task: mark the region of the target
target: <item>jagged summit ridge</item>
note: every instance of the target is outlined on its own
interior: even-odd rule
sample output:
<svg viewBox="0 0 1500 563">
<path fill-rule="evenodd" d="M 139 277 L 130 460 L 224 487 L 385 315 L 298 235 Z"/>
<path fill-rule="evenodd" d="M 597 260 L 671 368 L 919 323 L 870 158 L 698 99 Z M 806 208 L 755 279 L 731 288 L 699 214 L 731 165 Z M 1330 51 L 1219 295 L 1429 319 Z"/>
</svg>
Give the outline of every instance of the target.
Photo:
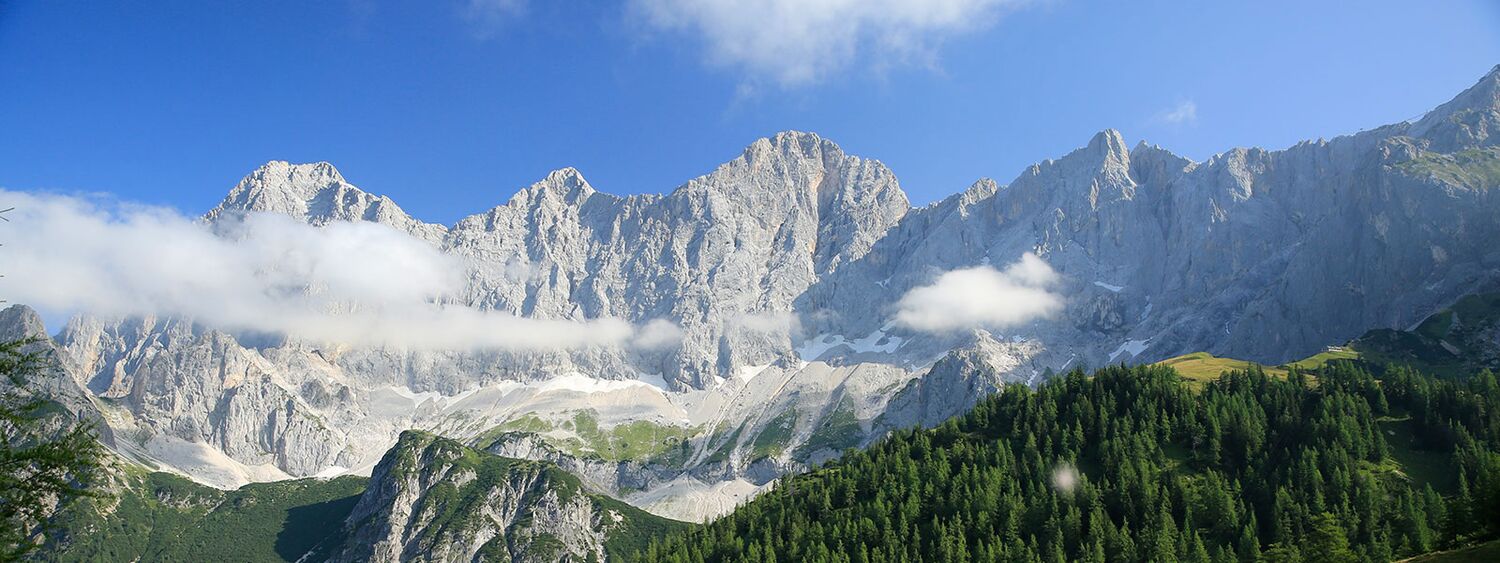
<svg viewBox="0 0 1500 563">
<path fill-rule="evenodd" d="M 337 169 L 328 162 L 293 164 L 283 161 L 270 161 L 243 178 L 214 209 L 205 214 L 205 219 L 211 222 L 236 219 L 248 213 L 272 213 L 285 215 L 314 225 L 320 225 L 336 221 L 367 221 L 380 223 L 429 241 L 440 238 L 445 229 L 441 226 L 424 223 L 411 217 L 388 197 L 370 194 L 347 182 Z"/>
<path fill-rule="evenodd" d="M 1492 146 L 1500 141 L 1500 137 L 1491 138 L 1500 128 L 1500 65 L 1496 65 L 1481 80 L 1448 102 L 1439 106 L 1412 125 L 1409 135 L 1430 140 L 1432 150 L 1446 153 L 1463 146 Z"/>
<path fill-rule="evenodd" d="M 301 164 L 295 164 L 274 159 L 261 166 L 243 178 L 210 214 L 220 210 L 261 211 L 306 216 L 308 212 L 308 203 L 325 190 L 343 187 L 352 188 L 334 166 L 326 161 Z"/>
<path fill-rule="evenodd" d="M 1487 241 L 1500 240 L 1500 202 L 1482 185 L 1458 185 L 1448 173 L 1413 173 L 1409 160 L 1448 167 L 1457 152 L 1490 146 L 1483 104 L 1493 90 L 1494 75 L 1434 114 L 1431 128 L 1398 124 L 1281 150 L 1233 149 L 1199 163 L 1143 142 L 1130 149 L 1118 131 L 1103 130 L 1077 151 L 1028 167 L 1006 185 L 985 179 L 937 203 L 913 209 L 894 173 L 875 160 L 855 157 L 813 133 L 787 132 L 756 141 L 736 157 L 664 194 L 618 196 L 596 191 L 576 169 L 558 169 L 501 204 L 447 227 L 414 220 L 388 199 L 358 190 L 327 166 L 272 163 L 245 178 L 207 218 L 212 222 L 255 211 L 281 213 L 315 225 L 344 220 L 375 221 L 412 233 L 473 266 L 459 305 L 546 319 L 667 319 L 683 329 L 680 344 L 647 351 L 606 347 L 540 352 L 411 352 L 371 349 L 328 349 L 296 341 L 247 346 L 233 335 L 165 320 L 79 318 L 59 338 L 75 376 L 129 411 L 130 435 L 159 438 L 152 451 L 171 453 L 183 442 L 203 445 L 234 460 L 243 479 L 312 474 L 327 467 L 368 467 L 401 429 L 416 425 L 479 433 L 444 416 L 500 423 L 538 406 L 500 392 L 565 376 L 656 383 L 629 386 L 627 406 L 577 397 L 547 402 L 547 409 L 600 409 L 603 426 L 643 417 L 708 428 L 680 469 L 705 482 L 760 483 L 811 458 L 799 448 L 844 401 L 860 422 L 860 440 L 879 433 L 874 418 L 916 422 L 962 408 L 984 390 L 1081 365 L 1150 361 L 1195 350 L 1275 364 L 1356 336 L 1373 327 L 1404 327 L 1466 293 L 1500 284 L 1500 260 Z M 901 296 L 954 269 L 1007 265 L 1029 251 L 1057 270 L 1067 306 L 1058 315 L 1017 326 L 992 327 L 983 346 L 961 334 L 923 333 L 891 322 Z M 751 441 L 774 420 L 791 421 L 790 443 L 773 456 Z M 401 396 L 472 397 L 449 413 Z M 967 379 L 951 366 L 987 366 L 983 380 Z M 933 366 L 955 348 L 964 361 Z"/>
</svg>

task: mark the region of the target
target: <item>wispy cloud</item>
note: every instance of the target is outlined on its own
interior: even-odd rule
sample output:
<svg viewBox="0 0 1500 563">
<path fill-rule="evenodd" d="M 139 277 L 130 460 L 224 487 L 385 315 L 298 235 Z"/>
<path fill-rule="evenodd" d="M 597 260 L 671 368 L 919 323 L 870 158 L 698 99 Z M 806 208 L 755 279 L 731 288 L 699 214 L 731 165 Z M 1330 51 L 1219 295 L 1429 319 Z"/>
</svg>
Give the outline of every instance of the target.
<svg viewBox="0 0 1500 563">
<path fill-rule="evenodd" d="M 1028 253 L 1002 271 L 986 266 L 953 270 L 940 275 L 932 284 L 911 289 L 898 301 L 895 319 L 899 325 L 922 332 L 940 333 L 972 328 L 1003 328 L 1051 316 L 1063 308 L 1063 297 L 1049 289 L 1059 281 L 1059 275 L 1045 262 L 1034 254 Z"/>
<path fill-rule="evenodd" d="M 1022 4 L 1024 0 L 631 0 L 631 10 L 651 29 L 682 32 L 703 41 L 708 62 L 746 72 L 753 79 L 770 80 L 784 87 L 795 87 L 818 81 L 858 61 L 875 68 L 911 63 L 932 63 L 942 42 L 948 37 L 989 27 L 1005 10 Z"/>
<path fill-rule="evenodd" d="M 769 334 L 797 335 L 801 329 L 801 325 L 797 316 L 789 312 L 766 312 L 762 313 L 746 313 L 733 316 L 727 320 L 728 327 L 754 333 Z"/>
<path fill-rule="evenodd" d="M 466 0 L 463 9 L 463 15 L 471 24 L 476 35 L 482 39 L 492 37 L 506 24 L 525 15 L 528 7 L 527 0 Z"/>
<path fill-rule="evenodd" d="M 1173 107 L 1158 114 L 1155 119 L 1160 122 L 1175 125 L 1185 125 L 1197 123 L 1197 104 L 1192 100 L 1183 100 Z"/>
<path fill-rule="evenodd" d="M 0 299 L 30 305 L 46 312 L 84 311 L 104 315 L 152 315 L 183 316 L 223 330 L 283 334 L 315 342 L 427 349 L 558 349 L 592 345 L 653 347 L 668 346 L 680 338 L 680 330 L 666 320 L 639 327 L 618 319 L 546 320 L 472 308 L 457 301 L 467 288 L 468 264 L 420 240 L 380 224 L 360 222 L 313 227 L 279 215 L 253 214 L 242 222 L 211 227 L 170 210 L 78 197 L 0 191 L 0 203 L 16 208 L 0 226 L 6 277 L 0 278 Z"/>
</svg>

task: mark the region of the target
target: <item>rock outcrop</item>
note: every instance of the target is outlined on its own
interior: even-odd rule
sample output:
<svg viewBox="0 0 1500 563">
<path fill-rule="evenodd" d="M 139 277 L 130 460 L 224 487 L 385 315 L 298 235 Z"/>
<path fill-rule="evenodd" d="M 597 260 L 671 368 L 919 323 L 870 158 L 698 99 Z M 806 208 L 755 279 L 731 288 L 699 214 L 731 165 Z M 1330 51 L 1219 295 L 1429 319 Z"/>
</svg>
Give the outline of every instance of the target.
<svg viewBox="0 0 1500 563">
<path fill-rule="evenodd" d="M 365 492 L 346 520 L 343 543 L 329 561 L 373 562 L 548 561 L 604 561 L 632 546 L 632 539 L 645 536 L 639 527 L 664 525 L 660 519 L 612 500 L 587 494 L 575 477 L 547 462 L 520 460 L 486 454 L 432 434 L 407 431 L 375 468 Z"/>
</svg>

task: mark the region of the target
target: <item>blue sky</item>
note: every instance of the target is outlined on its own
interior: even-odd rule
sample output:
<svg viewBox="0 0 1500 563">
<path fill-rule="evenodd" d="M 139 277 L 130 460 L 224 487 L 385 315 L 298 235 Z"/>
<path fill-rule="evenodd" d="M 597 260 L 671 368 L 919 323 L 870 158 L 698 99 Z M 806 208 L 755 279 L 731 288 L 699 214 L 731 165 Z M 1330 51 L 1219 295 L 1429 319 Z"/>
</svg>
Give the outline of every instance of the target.
<svg viewBox="0 0 1500 563">
<path fill-rule="evenodd" d="M 1169 2 L 935 0 L 931 2 L 818 0 L 746 10 L 731 1 L 637 0 L 602 1 L 468 0 L 421 2 L 100 2 L 0 0 L 0 188 L 102 193 L 197 214 L 213 206 L 240 177 L 266 160 L 331 161 L 354 184 L 392 197 L 418 218 L 446 223 L 497 204 L 552 169 L 575 165 L 600 190 L 615 193 L 663 192 L 713 168 L 759 137 L 787 129 L 816 131 L 850 152 L 886 162 L 919 205 L 958 191 L 982 176 L 1007 182 L 1032 162 L 1065 154 L 1102 128 L 1118 128 L 1131 143 L 1144 139 L 1198 160 L 1234 146 L 1286 147 L 1304 138 L 1329 137 L 1412 117 L 1452 97 L 1500 61 L 1500 6 L 1493 2 Z"/>
</svg>

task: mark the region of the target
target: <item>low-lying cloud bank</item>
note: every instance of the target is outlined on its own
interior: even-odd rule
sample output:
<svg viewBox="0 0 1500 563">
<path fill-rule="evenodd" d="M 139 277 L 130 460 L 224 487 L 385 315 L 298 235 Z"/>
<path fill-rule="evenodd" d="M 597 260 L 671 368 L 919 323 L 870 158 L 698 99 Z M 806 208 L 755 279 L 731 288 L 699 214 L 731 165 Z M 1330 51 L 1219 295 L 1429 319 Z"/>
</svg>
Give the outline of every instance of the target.
<svg viewBox="0 0 1500 563">
<path fill-rule="evenodd" d="M 543 320 L 472 308 L 463 303 L 469 265 L 407 234 L 373 223 L 334 223 L 318 229 L 280 215 L 256 214 L 239 223 L 210 226 L 168 209 L 87 198 L 0 190 L 0 204 L 16 207 L 0 225 L 0 258 L 5 274 L 0 280 L 0 300 L 27 304 L 46 312 L 84 311 L 101 315 L 181 315 L 220 329 L 280 334 L 316 342 L 426 349 L 555 349 L 601 345 L 653 348 L 672 345 L 680 339 L 680 329 L 665 320 L 638 326 L 617 319 Z"/>
<path fill-rule="evenodd" d="M 1064 301 L 1061 295 L 1050 290 L 1061 278 L 1050 266 L 1035 254 L 1027 253 L 1001 272 L 988 265 L 949 271 L 938 277 L 932 284 L 911 289 L 898 301 L 895 319 L 899 325 L 921 332 L 941 333 L 974 328 L 1004 328 L 1051 316 L 1063 308 Z"/>
</svg>

